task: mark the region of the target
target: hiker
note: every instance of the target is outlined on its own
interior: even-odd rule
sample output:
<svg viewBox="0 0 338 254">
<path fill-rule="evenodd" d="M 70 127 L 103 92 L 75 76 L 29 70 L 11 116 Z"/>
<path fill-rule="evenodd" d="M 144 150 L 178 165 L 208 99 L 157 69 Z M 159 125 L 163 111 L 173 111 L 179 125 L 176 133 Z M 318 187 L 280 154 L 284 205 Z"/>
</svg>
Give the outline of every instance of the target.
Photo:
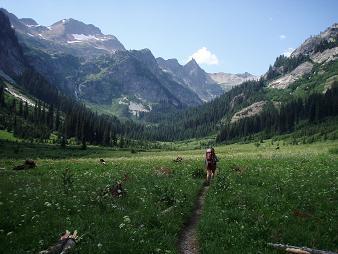
<svg viewBox="0 0 338 254">
<path fill-rule="evenodd" d="M 207 149 L 205 157 L 205 162 L 207 174 L 207 178 L 206 180 L 208 184 L 212 178 L 214 177 L 216 169 L 217 163 L 219 161 L 215 153 L 215 152 L 214 148 L 211 148 Z"/>
</svg>

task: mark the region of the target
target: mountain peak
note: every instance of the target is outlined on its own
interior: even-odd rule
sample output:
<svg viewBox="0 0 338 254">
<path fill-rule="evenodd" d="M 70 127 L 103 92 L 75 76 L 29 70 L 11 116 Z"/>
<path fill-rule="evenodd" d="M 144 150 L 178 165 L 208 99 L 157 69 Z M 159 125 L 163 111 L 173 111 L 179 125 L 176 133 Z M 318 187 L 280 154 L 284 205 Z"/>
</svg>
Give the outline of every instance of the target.
<svg viewBox="0 0 338 254">
<path fill-rule="evenodd" d="M 22 23 L 28 26 L 38 26 L 38 24 L 34 19 L 30 18 L 23 18 L 19 19 Z"/>
<path fill-rule="evenodd" d="M 301 55 L 309 55 L 313 54 L 317 46 L 324 42 L 329 42 L 336 41 L 338 36 L 338 23 L 335 23 L 329 27 L 318 35 L 314 36 L 312 36 L 306 40 L 297 48 L 292 52 L 291 56 L 294 57 Z"/>
<path fill-rule="evenodd" d="M 195 59 L 193 58 L 185 65 L 195 65 L 199 66 Z"/>
<path fill-rule="evenodd" d="M 183 66 L 184 69 L 190 72 L 204 72 L 204 71 L 198 64 L 194 58 L 193 57 L 190 61 Z"/>
<path fill-rule="evenodd" d="M 75 34 L 94 35 L 102 35 L 102 34 L 101 30 L 97 27 L 91 24 L 86 24 L 80 21 L 70 18 L 66 19 L 63 19 L 51 25 L 51 29 L 53 30 L 54 29 L 58 30 L 62 29 L 65 34 Z"/>
</svg>

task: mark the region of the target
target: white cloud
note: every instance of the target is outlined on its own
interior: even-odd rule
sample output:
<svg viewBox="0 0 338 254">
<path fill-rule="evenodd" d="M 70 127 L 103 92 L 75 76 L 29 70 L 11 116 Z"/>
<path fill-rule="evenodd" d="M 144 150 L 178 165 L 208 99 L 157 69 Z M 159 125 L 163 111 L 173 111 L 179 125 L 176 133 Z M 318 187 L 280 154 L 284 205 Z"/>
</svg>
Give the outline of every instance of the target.
<svg viewBox="0 0 338 254">
<path fill-rule="evenodd" d="M 285 39 L 286 39 L 286 35 L 282 34 L 278 37 L 282 40 Z"/>
<path fill-rule="evenodd" d="M 189 57 L 188 61 L 190 61 L 193 57 L 198 64 L 215 65 L 219 64 L 219 61 L 216 55 L 210 52 L 206 47 L 203 47 L 199 49 Z"/>
<path fill-rule="evenodd" d="M 291 54 L 294 50 L 294 48 L 290 48 L 292 47 L 289 48 L 284 50 L 283 55 L 287 57 L 290 57 Z"/>
</svg>

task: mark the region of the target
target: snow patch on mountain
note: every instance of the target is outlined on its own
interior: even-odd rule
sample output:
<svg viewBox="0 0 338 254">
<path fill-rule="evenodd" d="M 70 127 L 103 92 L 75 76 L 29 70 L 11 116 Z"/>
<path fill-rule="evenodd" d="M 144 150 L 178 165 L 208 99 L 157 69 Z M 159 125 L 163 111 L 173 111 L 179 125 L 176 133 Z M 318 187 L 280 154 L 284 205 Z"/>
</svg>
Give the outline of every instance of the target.
<svg viewBox="0 0 338 254">
<path fill-rule="evenodd" d="M 13 88 L 9 87 L 5 87 L 5 91 L 7 92 L 16 98 L 24 102 L 28 102 L 26 103 L 30 106 L 35 106 L 35 103 L 31 100 L 22 94 L 17 91 Z"/>
<path fill-rule="evenodd" d="M 140 112 L 150 112 L 151 108 L 150 109 L 146 108 L 143 104 L 134 102 L 132 101 L 130 101 L 129 106 L 129 110 L 133 115 L 138 116 Z"/>
<path fill-rule="evenodd" d="M 73 36 L 75 40 L 80 41 L 86 41 L 91 40 L 93 39 L 98 40 L 98 38 L 96 36 L 92 35 L 76 34 L 72 34 L 72 36 Z"/>
</svg>

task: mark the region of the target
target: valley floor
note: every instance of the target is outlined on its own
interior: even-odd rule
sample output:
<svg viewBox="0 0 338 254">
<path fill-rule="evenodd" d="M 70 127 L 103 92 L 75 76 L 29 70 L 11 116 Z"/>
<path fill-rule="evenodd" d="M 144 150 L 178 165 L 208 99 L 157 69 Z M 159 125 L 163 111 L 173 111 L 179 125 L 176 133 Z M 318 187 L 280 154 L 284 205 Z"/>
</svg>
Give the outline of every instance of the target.
<svg viewBox="0 0 338 254">
<path fill-rule="evenodd" d="M 82 238 L 73 251 L 77 253 L 178 253 L 178 238 L 185 222 L 189 219 L 198 193 L 203 183 L 204 150 L 132 152 L 90 147 L 84 151 L 73 148 L 61 149 L 53 145 L 35 146 L 24 145 L 1 141 L 0 149 L 0 247 L 8 253 L 36 253 L 56 242 L 61 232 L 77 229 Z M 337 251 L 338 219 L 338 141 L 316 143 L 304 145 L 293 145 L 273 144 L 268 140 L 258 145 L 253 144 L 221 146 L 215 148 L 220 160 L 218 174 L 207 192 L 203 212 L 198 227 L 198 239 L 201 253 L 278 253 L 267 246 L 267 242 L 288 244 Z M 28 157 L 36 159 L 37 168 L 23 171 L 12 171 L 13 167 L 20 164 Z M 119 192 L 114 192 L 117 181 L 122 181 L 122 187 Z M 182 162 L 173 162 L 179 155 L 183 158 Z M 99 162 L 100 157 L 105 160 L 105 165 Z"/>
</svg>

